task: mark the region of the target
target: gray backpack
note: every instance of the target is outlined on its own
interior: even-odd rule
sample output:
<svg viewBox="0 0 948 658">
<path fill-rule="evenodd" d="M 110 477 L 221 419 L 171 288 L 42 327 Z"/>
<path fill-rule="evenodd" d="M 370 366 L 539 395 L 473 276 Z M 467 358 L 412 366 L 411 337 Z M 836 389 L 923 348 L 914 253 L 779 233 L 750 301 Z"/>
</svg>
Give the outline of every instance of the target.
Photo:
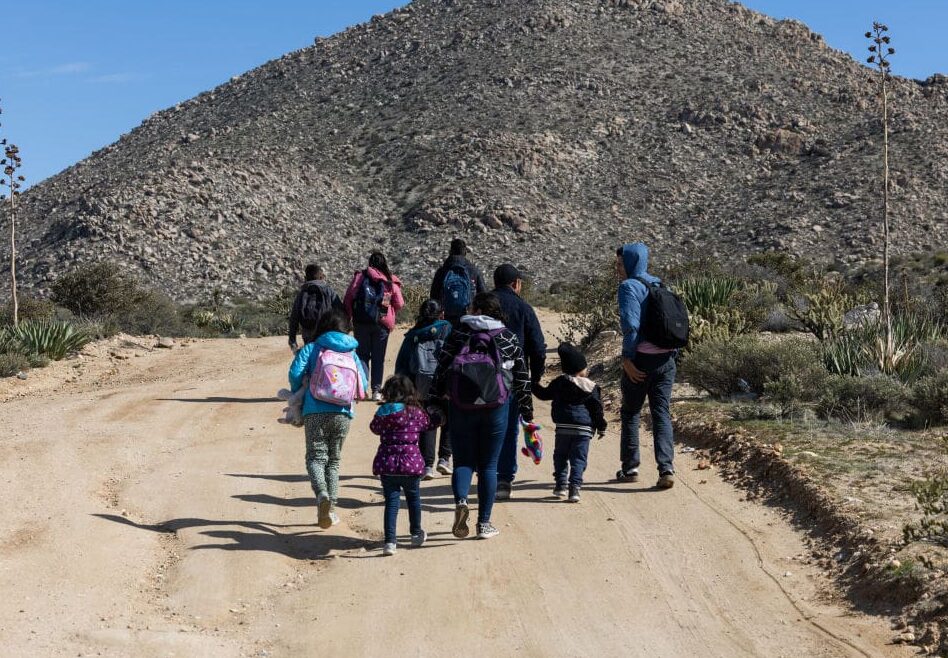
<svg viewBox="0 0 948 658">
<path fill-rule="evenodd" d="M 443 340 L 437 339 L 421 340 L 416 335 L 409 361 L 409 368 L 414 377 L 414 382 L 417 390 L 423 396 L 427 395 L 438 366 L 438 355 L 443 345 Z"/>
</svg>

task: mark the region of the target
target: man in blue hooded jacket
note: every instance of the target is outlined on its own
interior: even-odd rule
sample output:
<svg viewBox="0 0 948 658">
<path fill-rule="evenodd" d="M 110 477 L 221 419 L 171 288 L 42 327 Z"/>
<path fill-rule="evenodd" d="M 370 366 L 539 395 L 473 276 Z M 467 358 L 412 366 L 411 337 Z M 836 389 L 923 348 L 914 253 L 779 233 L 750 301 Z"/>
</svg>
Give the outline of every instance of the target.
<svg viewBox="0 0 948 658">
<path fill-rule="evenodd" d="M 651 413 L 655 455 L 659 473 L 658 488 L 667 489 L 674 487 L 674 450 L 670 406 L 676 373 L 675 350 L 664 349 L 652 344 L 642 332 L 643 321 L 647 314 L 649 297 L 648 286 L 659 285 L 661 280 L 648 273 L 648 249 L 644 243 L 626 244 L 617 250 L 616 268 L 619 279 L 618 298 L 620 326 L 623 337 L 622 358 L 623 374 L 621 384 L 622 395 L 620 448 L 621 468 L 616 474 L 619 481 L 634 482 L 638 480 L 640 461 L 639 428 L 644 401 L 648 398 Z"/>
</svg>

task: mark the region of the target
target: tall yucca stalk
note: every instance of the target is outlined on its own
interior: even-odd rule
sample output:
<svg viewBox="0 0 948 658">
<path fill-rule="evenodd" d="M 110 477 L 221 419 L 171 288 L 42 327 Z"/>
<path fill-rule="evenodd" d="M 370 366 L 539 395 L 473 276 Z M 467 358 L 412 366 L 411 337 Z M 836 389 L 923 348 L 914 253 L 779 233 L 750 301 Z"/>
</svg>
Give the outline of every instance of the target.
<svg viewBox="0 0 948 658">
<path fill-rule="evenodd" d="M 10 272 L 11 282 L 12 316 L 14 326 L 18 326 L 19 320 L 16 269 L 16 236 L 17 202 L 24 177 L 17 174 L 22 164 L 18 147 L 14 144 L 10 143 L 4 138 L 0 140 L 0 145 L 3 149 L 3 157 L 0 161 L 0 165 L 3 169 L 3 175 L 0 179 L 0 187 L 5 188 L 5 192 L 0 195 L 0 209 L 7 201 L 10 226 Z"/>
<path fill-rule="evenodd" d="M 894 356 L 895 346 L 893 339 L 890 299 L 890 233 L 889 210 L 889 180 L 890 176 L 889 161 L 889 104 L 888 93 L 891 76 L 890 57 L 896 53 L 895 49 L 889 45 L 888 26 L 878 22 L 873 22 L 872 30 L 865 33 L 865 37 L 870 40 L 868 63 L 877 69 L 878 75 L 873 76 L 872 83 L 877 85 L 882 109 L 883 144 L 883 219 L 884 243 L 883 251 L 884 289 L 883 319 L 885 324 L 885 360 L 889 361 Z"/>
</svg>

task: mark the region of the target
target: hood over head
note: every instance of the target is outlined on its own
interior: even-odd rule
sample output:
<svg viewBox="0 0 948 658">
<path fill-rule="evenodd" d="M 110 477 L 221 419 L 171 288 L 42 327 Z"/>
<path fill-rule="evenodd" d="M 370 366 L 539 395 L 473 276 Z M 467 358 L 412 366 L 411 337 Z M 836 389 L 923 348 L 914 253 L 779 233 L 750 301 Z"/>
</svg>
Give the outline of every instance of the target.
<svg viewBox="0 0 948 658">
<path fill-rule="evenodd" d="M 461 318 L 461 323 L 472 329 L 479 331 L 492 331 L 506 327 L 502 322 L 489 316 L 483 315 L 474 316 L 472 315 L 466 315 Z"/>
<path fill-rule="evenodd" d="M 322 349 L 327 349 L 337 352 L 347 352 L 354 351 L 358 346 L 358 341 L 350 335 L 339 332 L 332 331 L 321 335 L 315 340 L 315 344 Z"/>
<path fill-rule="evenodd" d="M 625 268 L 627 278 L 644 278 L 650 281 L 657 281 L 659 280 L 648 273 L 649 255 L 648 247 L 642 241 L 624 245 L 622 252 L 623 264 Z"/>
</svg>

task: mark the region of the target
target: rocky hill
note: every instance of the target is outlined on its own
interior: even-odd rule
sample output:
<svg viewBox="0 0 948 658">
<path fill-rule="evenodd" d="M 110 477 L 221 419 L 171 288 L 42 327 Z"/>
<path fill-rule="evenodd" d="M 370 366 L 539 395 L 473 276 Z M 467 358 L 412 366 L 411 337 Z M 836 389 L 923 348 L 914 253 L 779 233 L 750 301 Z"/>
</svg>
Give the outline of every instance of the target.
<svg viewBox="0 0 948 658">
<path fill-rule="evenodd" d="M 417 0 L 408 6 L 276 60 L 152 117 L 114 144 L 33 188 L 25 196 L 21 266 L 28 283 L 40 288 L 77 263 L 103 258 L 125 264 L 179 299 L 198 297 L 217 287 L 230 296 L 259 296 L 296 279 L 300 263 L 317 257 L 339 278 L 362 263 L 370 247 L 382 246 L 406 279 L 426 277 L 444 255 L 449 237 L 466 236 L 485 267 L 505 258 L 521 264 L 543 284 L 583 275 L 622 240 L 646 239 L 664 260 L 701 254 L 733 257 L 755 250 L 780 249 L 832 259 L 866 259 L 880 252 L 877 201 L 881 130 L 865 69 L 796 21 L 776 21 L 724 0 Z M 948 223 L 948 78 L 936 75 L 924 82 L 896 80 L 892 152 L 896 249 L 905 252 L 944 242 Z"/>
</svg>

